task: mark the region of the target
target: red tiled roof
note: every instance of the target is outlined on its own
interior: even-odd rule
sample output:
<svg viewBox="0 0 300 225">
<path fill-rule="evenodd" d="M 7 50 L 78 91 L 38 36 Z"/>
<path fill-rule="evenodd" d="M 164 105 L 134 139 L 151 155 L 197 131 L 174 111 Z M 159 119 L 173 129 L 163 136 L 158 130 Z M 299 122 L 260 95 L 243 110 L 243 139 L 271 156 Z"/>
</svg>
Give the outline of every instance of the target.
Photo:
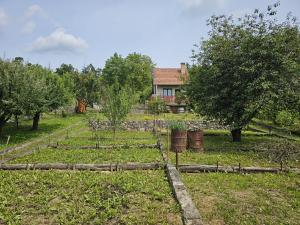
<svg viewBox="0 0 300 225">
<path fill-rule="evenodd" d="M 182 74 L 180 68 L 155 68 L 153 71 L 153 81 L 154 85 L 183 85 L 188 76 L 187 74 Z"/>
</svg>

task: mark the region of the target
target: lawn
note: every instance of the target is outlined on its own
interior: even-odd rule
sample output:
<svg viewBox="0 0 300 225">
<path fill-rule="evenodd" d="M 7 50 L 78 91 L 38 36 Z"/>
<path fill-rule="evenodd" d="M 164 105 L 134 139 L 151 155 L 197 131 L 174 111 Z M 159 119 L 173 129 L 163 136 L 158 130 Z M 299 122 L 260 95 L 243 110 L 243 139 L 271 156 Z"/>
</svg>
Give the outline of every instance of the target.
<svg viewBox="0 0 300 225">
<path fill-rule="evenodd" d="M 105 172 L 72 171 L 68 172 L 64 171 L 0 171 L 0 224 L 108 224 L 181 224 L 181 217 L 179 207 L 173 197 L 166 178 L 163 171 L 146 171 L 103 173 Z"/>
<path fill-rule="evenodd" d="M 271 160 L 266 153 L 259 151 L 262 144 L 267 144 L 271 145 L 276 141 L 282 140 L 279 138 L 267 136 L 259 136 L 251 134 L 246 135 L 242 137 L 242 141 L 235 143 L 231 141 L 231 137 L 223 134 L 217 131 L 214 136 L 204 136 L 204 153 L 197 153 L 192 151 L 188 151 L 179 154 L 179 164 L 215 164 L 223 165 L 238 166 L 239 162 L 243 166 L 252 166 L 275 167 L 280 167 L 279 163 L 276 163 Z M 300 158 L 295 158 L 288 162 L 288 166 L 300 168 Z M 169 152 L 169 156 L 171 161 L 175 163 L 175 152 Z M 214 134 L 212 130 L 208 133 L 210 135 Z M 166 144 L 166 141 L 163 142 Z M 295 143 L 299 145 L 299 143 Z"/>
<path fill-rule="evenodd" d="M 102 130 L 95 132 L 87 128 L 77 133 L 62 141 L 58 144 L 73 146 L 95 146 L 99 141 L 99 145 L 110 145 L 117 144 L 115 145 L 124 144 L 132 145 L 141 144 L 156 144 L 157 140 L 151 132 L 131 131 L 116 131 L 116 141 L 113 140 L 113 132 L 108 130 Z"/>
<path fill-rule="evenodd" d="M 299 224 L 300 206 L 300 180 L 299 175 L 293 174 L 253 174 L 249 175 L 216 173 L 204 173 L 200 174 L 182 174 L 183 181 L 188 188 L 191 195 L 204 220 L 205 224 L 292 224 Z"/>
<path fill-rule="evenodd" d="M 85 119 L 85 115 L 71 115 L 65 118 L 54 114 L 43 114 L 42 118 L 41 118 L 38 130 L 33 131 L 31 130 L 32 120 L 27 120 L 21 119 L 19 129 L 16 129 L 14 123 L 10 122 L 4 127 L 3 131 L 3 135 L 0 139 L 0 150 L 9 147 L 15 146 L 34 139 L 38 138 L 43 137 L 58 130 L 72 125 L 78 123 L 84 123 Z M 6 146 L 7 137 L 10 136 L 9 144 Z"/>
<path fill-rule="evenodd" d="M 16 163 L 74 163 L 91 163 L 95 164 L 110 163 L 127 163 L 131 162 L 144 163 L 151 163 L 162 162 L 162 158 L 158 149 L 151 149 L 147 148 L 143 149 L 138 148 L 122 149 L 96 149 L 98 150 L 74 149 L 69 150 L 61 149 L 56 149 L 47 148 L 37 151 L 30 155 L 24 156 L 8 162 L 13 164 Z"/>
</svg>

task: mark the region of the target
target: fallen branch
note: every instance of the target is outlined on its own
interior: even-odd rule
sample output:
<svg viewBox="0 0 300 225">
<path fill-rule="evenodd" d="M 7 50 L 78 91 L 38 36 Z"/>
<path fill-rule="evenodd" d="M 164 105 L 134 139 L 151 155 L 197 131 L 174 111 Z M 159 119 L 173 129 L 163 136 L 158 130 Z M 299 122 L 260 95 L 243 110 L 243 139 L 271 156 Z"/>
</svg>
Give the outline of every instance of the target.
<svg viewBox="0 0 300 225">
<path fill-rule="evenodd" d="M 120 149 L 137 148 L 142 148 L 140 149 L 147 148 L 158 148 L 160 147 L 156 144 L 141 144 L 131 145 L 126 144 L 122 145 L 106 145 L 100 146 L 96 145 L 92 146 L 80 146 L 62 145 L 48 145 L 48 147 L 52 148 L 69 150 L 72 149 Z"/>
<path fill-rule="evenodd" d="M 291 172 L 300 173 L 300 169 L 285 169 L 281 170 L 280 168 L 276 168 L 258 167 L 247 167 L 227 166 L 222 166 L 216 165 L 218 166 L 212 165 L 179 165 L 179 171 L 181 172 L 190 173 L 211 172 L 215 172 L 236 173 L 272 173 L 287 172 Z"/>
<path fill-rule="evenodd" d="M 131 170 L 150 170 L 163 169 L 166 165 L 162 163 L 132 163 L 120 164 L 116 163 L 110 164 L 74 164 L 52 163 L 46 164 L 40 163 L 36 163 L 38 164 L 0 164 L 0 170 L 55 170 L 80 170 L 103 171 L 108 171 Z"/>
</svg>

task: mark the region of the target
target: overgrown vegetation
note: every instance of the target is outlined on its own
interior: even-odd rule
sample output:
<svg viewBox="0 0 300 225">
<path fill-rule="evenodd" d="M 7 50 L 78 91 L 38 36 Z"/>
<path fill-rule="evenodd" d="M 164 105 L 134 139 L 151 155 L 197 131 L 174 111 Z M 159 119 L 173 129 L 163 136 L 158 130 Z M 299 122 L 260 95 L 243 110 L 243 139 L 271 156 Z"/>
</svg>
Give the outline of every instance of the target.
<svg viewBox="0 0 300 225">
<path fill-rule="evenodd" d="M 193 200 L 198 208 L 205 224 L 288 224 L 295 225 L 299 223 L 298 219 L 300 211 L 299 200 L 299 175 L 293 174 L 249 174 L 245 175 L 217 173 L 204 173 L 200 174 L 181 174 L 182 178 L 192 196 Z"/>
<path fill-rule="evenodd" d="M 143 171 L 108 173 L 92 172 L 30 171 L 0 171 L 0 177 L 1 181 L 0 190 L 0 222 L 6 224 L 181 224 L 181 220 L 179 208 L 173 197 L 169 186 L 164 176 L 163 171 Z"/>
<path fill-rule="evenodd" d="M 106 87 L 105 90 L 102 95 L 101 99 L 102 111 L 104 115 L 108 120 L 110 123 L 111 127 L 113 131 L 113 139 L 116 140 L 116 131 L 117 129 L 125 119 L 127 115 L 130 111 L 133 104 L 134 104 L 135 100 L 134 92 L 128 87 L 122 87 L 116 83 L 114 84 Z"/>
</svg>

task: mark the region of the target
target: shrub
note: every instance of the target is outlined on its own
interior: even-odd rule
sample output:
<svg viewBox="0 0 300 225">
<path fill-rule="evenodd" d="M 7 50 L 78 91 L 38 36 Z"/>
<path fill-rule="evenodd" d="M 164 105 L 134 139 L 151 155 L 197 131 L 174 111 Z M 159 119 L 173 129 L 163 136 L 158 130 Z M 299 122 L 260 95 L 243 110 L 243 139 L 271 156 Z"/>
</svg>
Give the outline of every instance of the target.
<svg viewBox="0 0 300 225">
<path fill-rule="evenodd" d="M 167 106 L 165 102 L 160 98 L 155 99 L 151 100 L 148 104 L 148 109 L 151 114 L 157 114 L 157 115 L 164 112 L 167 112 Z"/>
<path fill-rule="evenodd" d="M 276 123 L 277 123 L 282 126 L 284 127 L 288 127 L 293 125 L 295 121 L 295 115 L 292 113 L 288 111 L 282 110 L 284 111 L 280 111 L 277 115 L 276 119 Z"/>
</svg>

